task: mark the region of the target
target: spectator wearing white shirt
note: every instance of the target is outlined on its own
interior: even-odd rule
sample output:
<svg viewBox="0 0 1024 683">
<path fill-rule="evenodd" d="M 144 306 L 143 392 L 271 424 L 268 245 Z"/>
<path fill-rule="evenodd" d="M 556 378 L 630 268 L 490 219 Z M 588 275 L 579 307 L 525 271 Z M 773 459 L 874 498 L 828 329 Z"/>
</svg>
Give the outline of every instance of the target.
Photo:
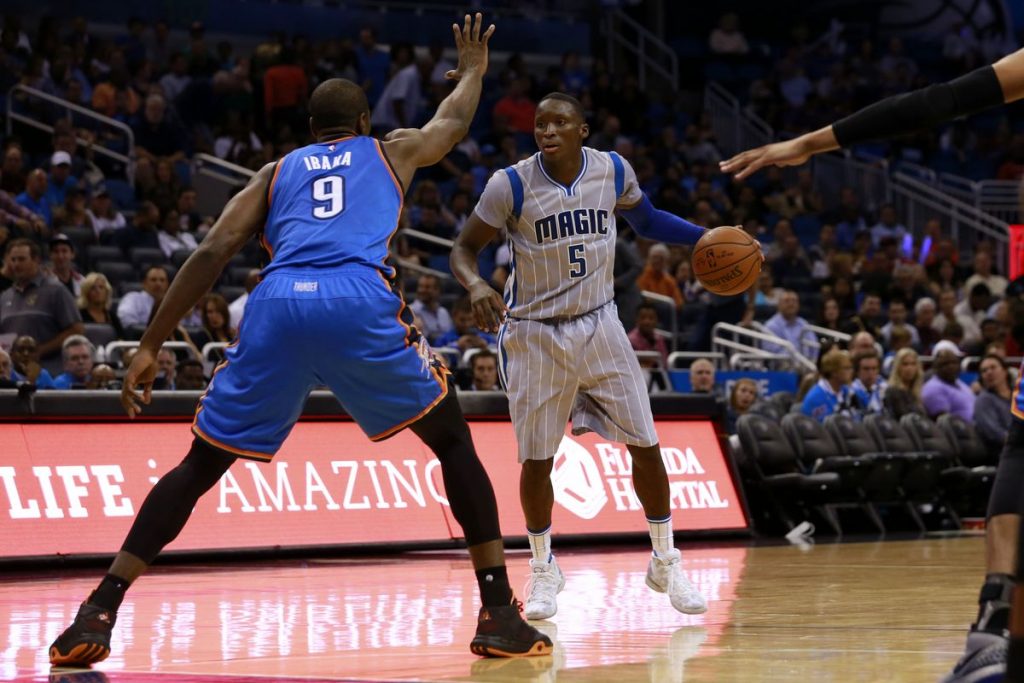
<svg viewBox="0 0 1024 683">
<path fill-rule="evenodd" d="M 423 326 L 422 333 L 432 342 L 453 329 L 454 325 L 449 312 L 440 304 L 441 284 L 439 278 L 433 275 L 421 275 L 417 284 L 416 300 L 411 304 L 411 309 L 422 320 Z"/>
<path fill-rule="evenodd" d="M 813 359 L 814 355 L 814 345 L 816 338 L 807 321 L 799 316 L 799 296 L 794 290 L 785 290 L 780 297 L 776 313 L 764 324 L 767 330 L 778 337 L 790 342 L 796 351 Z M 766 350 L 772 353 L 786 354 L 790 351 L 781 345 L 765 342 L 764 346 Z"/>
<path fill-rule="evenodd" d="M 955 290 L 947 289 L 940 293 L 938 302 L 939 312 L 934 318 L 932 328 L 941 335 L 945 330 L 948 323 L 954 322 L 959 324 L 963 331 L 963 343 L 969 345 L 977 342 L 981 337 L 980 328 L 972 316 L 959 314 L 956 309 L 957 305 L 957 296 Z"/>
<path fill-rule="evenodd" d="M 164 214 L 160 231 L 158 233 L 159 246 L 169 260 L 173 253 L 180 250 L 192 252 L 196 249 L 198 245 L 195 238 L 191 233 L 181 230 L 180 214 L 173 208 Z"/>
<path fill-rule="evenodd" d="M 144 326 L 148 324 L 153 309 L 162 299 L 166 293 L 169 285 L 169 279 L 167 271 L 162 266 L 153 266 L 147 270 L 143 283 L 143 291 L 130 292 L 123 297 L 119 303 L 117 311 L 118 317 L 124 326 Z"/>
<path fill-rule="evenodd" d="M 191 77 L 187 74 L 188 63 L 184 54 L 177 52 L 170 58 L 169 72 L 160 79 L 159 84 L 167 101 L 172 102 L 187 88 L 191 81 Z"/>
<path fill-rule="evenodd" d="M 372 113 L 371 120 L 372 126 L 383 131 L 410 127 L 415 121 L 422 101 L 420 68 L 415 61 L 412 46 L 405 43 L 393 45 L 392 60 L 399 67 L 385 87 Z"/>
<path fill-rule="evenodd" d="M 244 285 L 246 292 L 230 303 L 229 307 L 230 325 L 233 329 L 238 329 L 242 320 L 245 306 L 251 292 L 253 291 L 260 280 L 260 270 L 255 268 L 248 272 Z"/>
<path fill-rule="evenodd" d="M 717 26 L 709 35 L 709 47 L 712 53 L 719 55 L 746 55 L 749 51 L 749 46 L 745 36 L 739 28 L 739 20 L 737 14 L 732 12 L 722 15 Z"/>
<path fill-rule="evenodd" d="M 902 244 L 903 239 L 907 232 L 907 228 L 898 221 L 895 207 L 890 204 L 885 204 L 880 208 L 879 221 L 870 230 L 873 246 L 878 248 L 883 238 L 890 237 L 896 238 L 897 244 Z"/>
<path fill-rule="evenodd" d="M 905 301 L 901 299 L 894 299 L 890 302 L 888 314 L 890 321 L 881 328 L 881 335 L 886 347 L 891 346 L 891 335 L 894 328 L 899 327 L 905 327 L 910 336 L 912 346 L 916 348 L 920 346 L 920 336 L 916 328 L 909 325 L 907 321 L 908 315 L 907 306 Z"/>
<path fill-rule="evenodd" d="M 954 312 L 959 322 L 960 318 L 970 318 L 978 327 L 989 316 L 988 311 L 992 303 L 992 294 L 985 282 L 976 282 L 972 287 L 964 289 L 968 294 L 967 298 L 957 304 L 954 308 Z"/>
<path fill-rule="evenodd" d="M 993 272 L 993 261 L 989 251 L 980 250 L 975 253 L 973 261 L 974 274 L 967 279 L 964 286 L 965 291 L 971 292 L 976 284 L 986 284 L 991 296 L 1000 299 L 1004 297 L 1008 282 L 1006 278 Z"/>
<path fill-rule="evenodd" d="M 98 239 L 103 232 L 109 230 L 120 230 L 127 226 L 126 218 L 114 206 L 108 190 L 103 186 L 99 186 L 93 192 L 90 207 L 87 212 L 92 221 L 93 228 Z"/>
</svg>

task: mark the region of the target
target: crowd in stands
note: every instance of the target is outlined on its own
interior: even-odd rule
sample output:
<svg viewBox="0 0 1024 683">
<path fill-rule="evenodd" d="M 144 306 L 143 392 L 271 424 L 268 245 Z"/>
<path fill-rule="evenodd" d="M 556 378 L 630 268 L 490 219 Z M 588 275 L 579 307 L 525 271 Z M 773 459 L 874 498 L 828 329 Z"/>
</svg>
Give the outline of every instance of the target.
<svg viewBox="0 0 1024 683">
<path fill-rule="evenodd" d="M 633 75 L 610 73 L 605 63 L 570 53 L 558 65 L 534 72 L 520 54 L 492 66 L 476 122 L 467 136 L 443 162 L 418 174 L 404 208 L 396 247 L 398 263 L 440 270 L 441 278 L 408 269 L 403 281 L 419 327 L 460 373 L 462 387 L 483 390 L 497 386 L 494 338 L 475 329 L 470 305 L 447 272 L 448 248 L 413 236 L 418 232 L 449 239 L 458 234 L 491 173 L 535 152 L 531 128 L 536 104 L 545 93 L 558 90 L 580 97 L 592 131 L 587 145 L 617 152 L 632 163 L 641 186 L 656 205 L 704 226 L 740 225 L 763 244 L 767 259 L 755 289 L 736 298 L 705 292 L 691 270 L 688 248 L 646 242 L 619 220 L 614 276 L 620 317 L 637 351 L 654 351 L 667 364 L 669 349 L 708 351 L 714 323 L 760 324 L 787 343 L 765 348 L 785 356 L 793 348 L 821 364 L 801 398 L 805 411 L 817 417 L 836 411 L 972 411 L 978 403 L 1008 405 L 1005 358 L 1019 356 L 1024 338 L 1024 304 L 997 267 L 991 243 L 957 244 L 938 218 L 907 226 L 893 205 L 865 206 L 855 188 L 844 188 L 836 205 L 828 205 L 805 169 L 790 182 L 775 168 L 741 182 L 718 173 L 719 151 L 708 118 L 641 90 Z M 201 151 L 253 170 L 309 141 L 305 101 L 316 84 L 336 75 L 360 82 L 367 91 L 376 133 L 424 122 L 451 87 L 442 75 L 455 65 L 441 46 L 381 45 L 369 26 L 327 43 L 282 34 L 241 55 L 230 41 L 209 45 L 202 24 L 193 24 L 183 36 L 161 21 L 151 26 L 133 18 L 120 34 L 102 37 L 81 17 L 64 24 L 49 16 L 30 31 L 9 15 L 0 34 L 0 93 L 17 82 L 83 105 L 130 126 L 135 134 L 134 164 L 129 168 L 93 152 L 99 131 L 83 118 L 57 118 L 51 135 L 20 126 L 4 141 L 0 176 L 0 340 L 12 349 L 2 380 L 114 387 L 125 358 L 109 358 L 114 377 L 101 364 L 82 371 L 82 335 L 109 325 L 109 341 L 138 338 L 180 265 L 208 231 L 215 217 L 199 215 L 187 160 Z M 876 59 L 872 47 L 840 54 L 826 41 L 787 53 L 772 76 L 755 86 L 752 101 L 771 121 L 803 128 L 874 96 L 917 83 L 915 63 L 894 42 Z M 246 298 L 256 285 L 262 256 L 255 244 L 240 255 L 220 283 L 171 337 L 196 351 L 164 359 L 162 385 L 168 388 L 201 387 L 210 368 L 198 360 L 206 343 L 230 341 L 240 323 Z M 946 370 L 942 353 L 987 357 L 978 385 L 967 395 Z M 739 58 L 751 50 L 732 16 L 711 35 L 710 50 Z M 500 289 L 509 275 L 511 258 L 500 234 L 482 257 L 482 272 Z M 757 384 L 737 381 L 726 399 L 732 420 L 757 404 Z M 852 335 L 848 350 L 820 351 L 822 341 L 808 324 Z M 691 366 L 694 391 L 715 391 L 714 366 Z M 662 335 L 672 315 L 680 321 L 680 338 Z M 926 381 L 920 358 L 934 357 L 934 375 Z M 113 191 L 119 179 L 133 189 L 129 197 Z M 648 291 L 673 302 L 644 300 Z"/>
</svg>

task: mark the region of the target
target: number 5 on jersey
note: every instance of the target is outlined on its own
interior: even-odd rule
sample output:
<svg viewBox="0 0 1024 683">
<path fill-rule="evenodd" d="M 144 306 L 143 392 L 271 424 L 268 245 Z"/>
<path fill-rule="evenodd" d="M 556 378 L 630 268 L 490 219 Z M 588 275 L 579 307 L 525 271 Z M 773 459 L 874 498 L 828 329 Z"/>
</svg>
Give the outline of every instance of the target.
<svg viewBox="0 0 1024 683">
<path fill-rule="evenodd" d="M 569 276 L 574 279 L 584 277 L 587 273 L 587 266 L 584 249 L 585 244 L 568 244 Z"/>
<path fill-rule="evenodd" d="M 321 204 L 314 207 L 312 212 L 314 217 L 320 219 L 328 219 L 337 216 L 344 210 L 344 177 L 336 175 L 332 175 L 319 178 L 313 183 L 312 190 L 313 200 Z"/>
</svg>

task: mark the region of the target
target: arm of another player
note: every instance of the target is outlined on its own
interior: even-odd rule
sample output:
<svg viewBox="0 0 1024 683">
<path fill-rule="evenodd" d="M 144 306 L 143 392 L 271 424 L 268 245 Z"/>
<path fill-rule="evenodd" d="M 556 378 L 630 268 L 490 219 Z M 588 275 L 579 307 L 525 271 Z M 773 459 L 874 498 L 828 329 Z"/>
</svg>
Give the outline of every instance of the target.
<svg viewBox="0 0 1024 683">
<path fill-rule="evenodd" d="M 507 312 L 507 308 L 501 295 L 480 275 L 478 262 L 479 254 L 493 239 L 498 229 L 490 225 L 478 216 L 475 210 L 467 220 L 452 249 L 450 260 L 452 272 L 469 293 L 477 326 L 480 330 L 492 333 L 497 332 Z"/>
<path fill-rule="evenodd" d="M 243 190 L 228 202 L 220 217 L 197 248 L 181 267 L 141 340 L 139 350 L 126 373 L 121 398 L 122 404 L 129 416 L 133 417 L 142 411 L 140 403 L 150 404 L 152 387 L 157 372 L 156 355 L 164 341 L 172 334 L 179 322 L 213 286 L 229 261 L 264 225 L 268 211 L 267 192 L 277 164 L 272 163 L 263 167 Z M 144 388 L 141 397 L 134 389 L 141 384 Z"/>
<path fill-rule="evenodd" d="M 872 140 L 887 139 L 942 124 L 963 116 L 975 113 L 1024 98 L 1024 50 L 1020 50 L 989 66 L 985 66 L 957 79 L 899 95 L 895 95 L 868 106 L 833 124 L 791 140 L 772 144 L 746 151 L 720 163 L 720 169 L 741 179 L 768 165 L 785 166 L 800 165 L 813 155 Z"/>
<path fill-rule="evenodd" d="M 482 87 L 482 79 L 488 67 L 488 42 L 495 29 L 492 23 L 481 36 L 482 15 L 478 12 L 473 20 L 467 13 L 462 29 L 456 23 L 453 27 L 459 59 L 457 68 L 447 73 L 447 78 L 459 81 L 455 89 L 439 106 L 433 118 L 421 129 L 399 129 L 387 134 L 383 147 L 404 187 L 408 187 L 417 168 L 433 165 L 441 161 L 466 134 L 477 109 Z"/>
</svg>

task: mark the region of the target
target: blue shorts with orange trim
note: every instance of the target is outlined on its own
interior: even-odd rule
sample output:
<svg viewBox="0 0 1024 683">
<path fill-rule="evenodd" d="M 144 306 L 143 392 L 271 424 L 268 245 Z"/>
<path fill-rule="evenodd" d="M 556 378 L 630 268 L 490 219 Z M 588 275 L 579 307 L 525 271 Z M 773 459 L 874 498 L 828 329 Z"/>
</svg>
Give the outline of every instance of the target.
<svg viewBox="0 0 1024 683">
<path fill-rule="evenodd" d="M 247 303 L 238 341 L 228 349 L 197 409 L 193 430 L 197 436 L 219 448 L 244 457 L 268 461 L 276 453 L 301 414 L 307 394 L 317 386 L 327 385 L 372 441 L 387 438 L 425 415 L 447 395 L 446 372 L 411 325 L 411 313 L 378 270 L 355 265 L 332 271 L 274 271 L 252 291 Z"/>
</svg>

